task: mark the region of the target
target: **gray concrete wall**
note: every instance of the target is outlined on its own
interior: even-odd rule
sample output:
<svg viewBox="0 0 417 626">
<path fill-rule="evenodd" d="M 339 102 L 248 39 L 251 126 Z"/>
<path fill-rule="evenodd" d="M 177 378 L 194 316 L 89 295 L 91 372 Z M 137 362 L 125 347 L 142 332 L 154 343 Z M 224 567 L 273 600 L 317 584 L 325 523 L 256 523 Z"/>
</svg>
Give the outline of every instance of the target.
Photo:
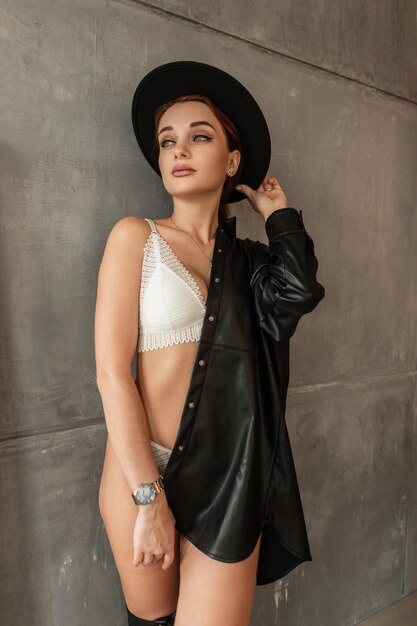
<svg viewBox="0 0 417 626">
<path fill-rule="evenodd" d="M 313 558 L 280 581 L 256 589 L 252 626 L 350 626 L 417 589 L 416 303 L 417 211 L 416 2 L 377 2 L 270 1 L 193 4 L 182 0 L 154 2 L 79 0 L 0 0 L 0 67 L 3 85 L 0 96 L 0 259 L 1 263 L 0 334 L 0 491 L 2 505 L 0 555 L 0 622 L 7 626 L 18 623 L 46 626 L 122 625 L 126 623 L 121 590 L 97 503 L 106 432 L 101 403 L 95 381 L 93 327 L 97 274 L 106 238 L 114 222 L 124 215 L 163 217 L 168 214 L 160 181 L 140 155 L 130 123 L 130 104 L 137 82 L 150 68 L 169 60 L 192 59 L 213 63 L 233 73 L 258 97 L 271 128 L 273 153 L 270 173 L 279 178 L 291 205 L 301 209 L 320 261 L 319 276 L 327 295 L 316 311 L 302 320 L 292 341 L 287 419 L 305 510 Z M 262 219 L 244 202 L 232 207 L 238 218 L 238 235 L 266 240 Z"/>
</svg>

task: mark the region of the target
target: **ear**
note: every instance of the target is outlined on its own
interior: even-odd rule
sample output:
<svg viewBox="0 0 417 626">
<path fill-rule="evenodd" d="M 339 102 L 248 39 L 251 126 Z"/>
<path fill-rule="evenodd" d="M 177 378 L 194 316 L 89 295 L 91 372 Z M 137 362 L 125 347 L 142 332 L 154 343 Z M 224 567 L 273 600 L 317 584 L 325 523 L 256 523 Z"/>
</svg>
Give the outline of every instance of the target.
<svg viewBox="0 0 417 626">
<path fill-rule="evenodd" d="M 239 166 L 241 157 L 239 150 L 236 149 L 231 152 L 229 152 L 228 164 L 231 169 L 233 165 L 234 172 L 235 171 L 236 172 Z"/>
</svg>

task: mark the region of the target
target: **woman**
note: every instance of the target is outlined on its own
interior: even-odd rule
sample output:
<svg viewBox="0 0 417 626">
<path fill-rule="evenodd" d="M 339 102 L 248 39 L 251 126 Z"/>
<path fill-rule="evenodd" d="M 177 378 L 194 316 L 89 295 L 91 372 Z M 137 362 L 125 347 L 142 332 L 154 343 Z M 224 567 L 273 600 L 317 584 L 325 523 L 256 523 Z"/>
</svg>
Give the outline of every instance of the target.
<svg viewBox="0 0 417 626">
<path fill-rule="evenodd" d="M 317 263 L 312 244 L 295 209 L 290 208 L 277 178 L 266 175 L 270 157 L 269 133 L 261 111 L 249 93 L 237 80 L 217 68 L 194 62 L 177 62 L 157 67 L 139 83 L 132 107 L 134 130 L 143 153 L 172 198 L 172 215 L 163 219 L 124 217 L 115 224 L 108 238 L 99 273 L 95 326 L 97 381 L 103 403 L 108 435 L 99 499 L 100 511 L 119 573 L 130 625 L 165 624 L 211 626 L 243 626 L 249 622 L 263 533 L 259 522 L 265 520 L 267 485 L 274 485 L 273 461 L 279 434 L 253 402 L 258 402 L 257 381 L 261 372 L 261 344 L 267 335 L 285 347 L 301 315 L 313 310 L 325 291 L 315 278 Z M 246 198 L 267 223 L 274 263 L 269 264 L 269 249 L 258 241 L 235 239 L 226 203 Z M 293 497 L 293 515 L 298 517 L 302 549 L 281 553 L 289 560 L 260 583 L 275 579 L 304 560 L 311 560 L 284 424 L 280 428 Z M 286 387 L 284 379 L 277 395 L 273 389 L 268 407 L 285 399 Z M 136 382 L 130 374 L 133 353 L 138 353 Z M 274 547 L 271 538 L 264 541 L 265 554 Z M 286 236 L 286 262 L 279 251 Z M 278 315 L 280 302 L 286 302 L 285 315 Z M 264 343 L 265 355 L 276 348 Z M 234 271 L 235 280 L 228 279 L 228 267 Z M 273 366 L 268 364 L 265 379 Z"/>
</svg>

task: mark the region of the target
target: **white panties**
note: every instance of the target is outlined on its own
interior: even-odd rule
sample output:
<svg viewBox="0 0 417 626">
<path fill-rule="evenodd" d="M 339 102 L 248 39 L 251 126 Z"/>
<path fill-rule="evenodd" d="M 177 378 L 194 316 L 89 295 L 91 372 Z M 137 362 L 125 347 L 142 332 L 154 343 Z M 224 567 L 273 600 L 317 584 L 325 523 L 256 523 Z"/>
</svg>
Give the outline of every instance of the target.
<svg viewBox="0 0 417 626">
<path fill-rule="evenodd" d="M 172 450 L 161 445 L 151 440 L 151 447 L 155 462 L 161 475 L 163 476 Z"/>
</svg>

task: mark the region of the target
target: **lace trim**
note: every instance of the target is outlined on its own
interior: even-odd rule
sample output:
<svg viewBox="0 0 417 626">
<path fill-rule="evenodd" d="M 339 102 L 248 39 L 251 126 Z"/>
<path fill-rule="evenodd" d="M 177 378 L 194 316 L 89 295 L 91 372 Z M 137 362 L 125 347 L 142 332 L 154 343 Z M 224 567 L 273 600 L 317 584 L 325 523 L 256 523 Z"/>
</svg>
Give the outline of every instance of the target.
<svg viewBox="0 0 417 626">
<path fill-rule="evenodd" d="M 170 330 L 163 333 L 159 332 L 154 333 L 150 332 L 142 332 L 140 331 L 138 343 L 138 352 L 146 351 L 170 346 L 176 344 L 200 340 L 203 323 L 203 318 L 201 320 L 186 328 L 187 329 L 175 330 Z"/>
<path fill-rule="evenodd" d="M 174 252 L 166 240 L 157 232 L 156 234 L 163 247 L 163 251 L 160 250 L 163 263 L 172 269 L 185 280 L 185 282 L 191 286 L 198 296 L 204 307 L 206 306 L 204 299 L 198 284 L 189 270 L 187 269 Z M 166 259 L 171 259 L 172 264 L 166 262 Z"/>
<path fill-rule="evenodd" d="M 206 305 L 200 289 L 197 283 L 192 275 L 175 254 L 171 247 L 159 233 L 152 230 L 149 235 L 144 247 L 144 253 L 142 265 L 142 273 L 139 300 L 140 311 L 144 300 L 147 287 L 156 267 L 156 262 L 161 262 L 175 272 L 193 291 L 197 296 L 202 305 L 204 312 L 200 319 L 186 328 L 178 330 L 170 330 L 163 332 L 145 332 L 139 318 L 139 335 L 137 352 L 152 350 L 190 341 L 199 341 L 203 324 Z M 158 241 L 152 239 L 156 235 Z M 154 250 L 157 245 L 159 250 Z"/>
</svg>

